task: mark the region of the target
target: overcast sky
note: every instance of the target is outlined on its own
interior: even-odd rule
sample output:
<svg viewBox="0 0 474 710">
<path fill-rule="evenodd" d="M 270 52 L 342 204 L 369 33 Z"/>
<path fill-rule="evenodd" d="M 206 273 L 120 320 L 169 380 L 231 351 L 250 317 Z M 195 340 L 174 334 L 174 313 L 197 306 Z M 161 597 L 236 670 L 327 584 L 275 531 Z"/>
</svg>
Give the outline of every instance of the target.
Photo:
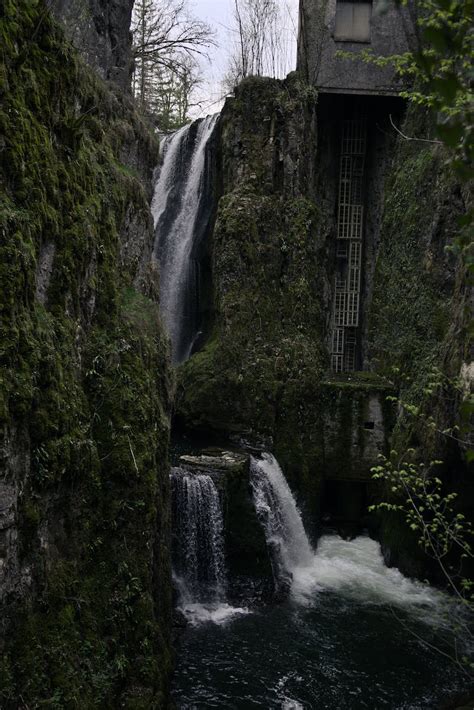
<svg viewBox="0 0 474 710">
<path fill-rule="evenodd" d="M 215 29 L 218 47 L 209 49 L 210 60 L 203 60 L 202 67 L 206 82 L 201 91 L 200 98 L 202 102 L 201 109 L 196 110 L 197 116 L 219 111 L 222 104 L 222 79 L 226 72 L 228 54 L 232 36 L 230 29 L 232 24 L 232 10 L 233 0 L 190 0 L 190 8 L 196 17 L 205 21 Z M 288 41 L 291 45 L 289 52 L 291 57 L 289 70 L 295 69 L 296 61 L 296 41 L 293 35 L 292 24 L 289 20 L 287 29 Z M 298 0 L 280 0 L 283 6 L 287 1 L 293 13 L 293 22 L 297 23 L 297 14 Z"/>
</svg>

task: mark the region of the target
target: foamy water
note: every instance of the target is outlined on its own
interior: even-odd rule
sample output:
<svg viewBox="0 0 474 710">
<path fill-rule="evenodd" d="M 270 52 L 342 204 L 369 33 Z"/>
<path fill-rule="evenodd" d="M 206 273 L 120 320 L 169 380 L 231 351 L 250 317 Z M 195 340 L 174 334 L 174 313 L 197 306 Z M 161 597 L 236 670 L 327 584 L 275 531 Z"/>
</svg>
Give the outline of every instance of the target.
<svg viewBox="0 0 474 710">
<path fill-rule="evenodd" d="M 236 617 L 249 614 L 250 612 L 247 608 L 239 607 L 234 607 L 226 603 L 212 605 L 212 604 L 185 603 L 178 607 L 185 617 L 190 625 L 194 626 L 198 626 L 205 623 L 211 623 L 219 625 L 225 624 Z"/>
<path fill-rule="evenodd" d="M 394 606 L 414 611 L 426 620 L 440 622 L 439 618 L 449 604 L 447 596 L 426 584 L 407 578 L 399 570 L 385 566 L 379 543 L 366 536 L 361 536 L 351 541 L 346 541 L 336 535 L 325 535 L 320 540 L 316 551 L 312 548 L 303 526 L 302 518 L 294 497 L 276 459 L 270 454 L 264 454 L 260 460 L 252 459 L 252 483 L 256 508 L 265 530 L 266 538 L 277 561 L 278 572 L 290 580 L 291 596 L 295 602 L 306 605 L 314 603 L 321 592 L 334 592 L 341 596 L 349 597 L 359 602 Z"/>
<path fill-rule="evenodd" d="M 306 566 L 296 566 L 291 570 L 293 578 L 291 592 L 294 600 L 304 604 L 311 603 L 319 592 L 327 591 L 353 598 L 360 602 L 392 605 L 410 610 L 441 610 L 448 602 L 448 596 L 426 584 L 405 577 L 398 569 L 389 568 L 385 565 L 379 544 L 367 536 L 361 536 L 351 541 L 346 541 L 335 535 L 326 535 L 321 538 L 311 564 Z"/>
<path fill-rule="evenodd" d="M 324 535 L 315 550 L 308 540 L 296 502 L 274 457 L 266 455 L 252 461 L 251 478 L 255 504 L 273 559 L 274 575 L 284 581 L 279 588 L 290 595 L 288 602 L 256 606 L 251 611 L 226 604 L 185 604 L 181 597 L 180 608 L 187 617 L 191 628 L 184 632 L 180 651 L 182 672 L 176 675 L 175 694 L 178 708 L 205 707 L 258 707 L 291 710 L 334 708 L 392 708 L 411 710 L 438 706 L 439 702 L 465 685 L 465 680 L 445 658 L 432 650 L 450 643 L 449 615 L 455 605 L 448 596 L 385 566 L 379 544 L 365 535 L 348 542 L 335 535 Z"/>
</svg>

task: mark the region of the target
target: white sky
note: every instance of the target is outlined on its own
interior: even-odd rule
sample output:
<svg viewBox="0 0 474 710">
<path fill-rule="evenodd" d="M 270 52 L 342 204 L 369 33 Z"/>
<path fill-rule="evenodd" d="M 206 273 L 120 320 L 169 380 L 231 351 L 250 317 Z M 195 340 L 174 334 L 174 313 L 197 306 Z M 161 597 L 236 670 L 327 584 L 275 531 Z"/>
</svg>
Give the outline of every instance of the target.
<svg viewBox="0 0 474 710">
<path fill-rule="evenodd" d="M 230 30 L 232 23 L 232 12 L 233 0 L 190 0 L 190 9 L 193 15 L 207 22 L 216 32 L 217 47 L 211 47 L 209 51 L 209 60 L 202 60 L 202 68 L 205 79 L 205 84 L 200 91 L 201 108 L 195 110 L 196 117 L 219 111 L 222 105 L 222 90 L 221 81 L 226 72 L 228 54 L 232 38 Z M 296 64 L 296 39 L 293 34 L 292 23 L 288 21 L 288 40 L 291 44 L 290 50 L 292 58 L 292 64 L 290 70 L 294 69 Z M 283 6 L 288 5 L 292 11 L 294 27 L 297 27 L 297 16 L 298 0 L 279 0 Z"/>
</svg>

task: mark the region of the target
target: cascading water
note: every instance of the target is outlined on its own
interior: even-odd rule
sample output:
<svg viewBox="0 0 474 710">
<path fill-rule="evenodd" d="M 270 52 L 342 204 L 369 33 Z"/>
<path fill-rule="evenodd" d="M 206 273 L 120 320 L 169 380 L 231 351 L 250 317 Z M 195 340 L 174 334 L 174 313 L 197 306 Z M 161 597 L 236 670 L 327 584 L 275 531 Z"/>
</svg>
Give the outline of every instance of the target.
<svg viewBox="0 0 474 710">
<path fill-rule="evenodd" d="M 223 516 L 219 493 L 211 477 L 203 474 L 192 473 L 185 469 L 177 467 L 172 469 L 173 525 L 174 579 L 179 595 L 179 607 L 191 623 L 199 623 L 203 621 L 213 621 L 218 623 L 237 613 L 242 613 L 247 610 L 235 609 L 227 604 L 226 599 L 227 578 L 225 561 Z"/>
<path fill-rule="evenodd" d="M 293 600 L 303 604 L 315 602 L 318 591 L 332 591 L 366 602 L 384 604 L 392 604 L 402 607 L 430 608 L 427 620 L 434 621 L 432 609 L 445 607 L 445 596 L 426 585 L 406 578 L 396 569 L 386 567 L 379 544 L 366 536 L 361 536 L 352 541 L 346 541 L 335 535 L 325 535 L 320 539 L 317 550 L 313 550 L 306 534 L 296 502 L 276 459 L 271 454 L 264 454 L 261 460 L 251 459 L 251 481 L 257 513 L 264 527 L 267 541 L 273 553 L 276 580 L 277 584 L 289 586 Z M 436 623 L 440 623 L 441 615 L 437 614 Z"/>
<path fill-rule="evenodd" d="M 264 527 L 267 541 L 272 554 L 276 584 L 281 586 L 290 583 L 296 568 L 311 565 L 314 558 L 314 554 L 304 529 L 300 513 L 288 484 L 275 458 L 269 454 L 264 454 L 261 460 L 251 459 L 251 482 L 257 514 Z"/>
<path fill-rule="evenodd" d="M 218 492 L 210 476 L 190 473 L 184 469 L 174 468 L 172 472 L 172 485 L 174 508 L 174 531 L 176 536 L 175 555 L 175 570 L 177 578 L 181 580 L 183 594 L 196 602 L 224 601 L 225 597 L 226 581 L 223 534 L 223 518 Z"/>
<path fill-rule="evenodd" d="M 175 363 L 181 362 L 189 356 L 199 329 L 198 305 L 199 281 L 199 262 L 195 253 L 208 227 L 213 209 L 213 201 L 209 194 L 211 190 L 208 167 L 208 146 L 219 116 L 215 115 L 192 123 L 164 139 L 161 146 L 162 162 L 157 177 L 152 205 L 155 229 L 155 255 L 160 264 L 160 283 L 161 311 L 172 345 L 172 356 Z"/>
<path fill-rule="evenodd" d="M 465 678 L 446 666 L 446 658 L 431 649 L 449 648 L 449 631 L 441 625 L 451 609 L 444 595 L 426 585 L 407 579 L 397 570 L 385 567 L 379 544 L 364 535 L 348 542 L 335 535 L 323 535 L 315 552 L 307 538 L 295 500 L 275 458 L 266 454 L 251 461 L 251 480 L 256 508 L 275 561 L 275 574 L 282 587 L 286 581 L 291 593 L 277 604 L 255 605 L 251 614 L 238 617 L 224 629 L 211 623 L 197 631 L 187 628 L 181 637 L 179 673 L 175 677 L 175 699 L 177 708 L 209 707 L 238 708 L 256 707 L 294 709 L 304 708 L 365 710 L 376 708 L 439 708 L 439 699 L 463 686 Z"/>
</svg>

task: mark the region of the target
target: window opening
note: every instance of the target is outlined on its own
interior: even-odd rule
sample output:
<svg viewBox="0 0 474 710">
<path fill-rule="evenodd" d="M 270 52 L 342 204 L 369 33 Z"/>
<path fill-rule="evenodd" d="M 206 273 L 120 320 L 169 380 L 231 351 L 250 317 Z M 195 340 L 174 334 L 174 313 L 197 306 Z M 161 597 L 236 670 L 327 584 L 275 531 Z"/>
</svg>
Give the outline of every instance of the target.
<svg viewBox="0 0 474 710">
<path fill-rule="evenodd" d="M 354 0 L 350 2 L 345 0 L 337 0 L 336 5 L 336 11 L 334 35 L 335 41 L 371 42 L 371 32 L 372 2 Z"/>
</svg>

